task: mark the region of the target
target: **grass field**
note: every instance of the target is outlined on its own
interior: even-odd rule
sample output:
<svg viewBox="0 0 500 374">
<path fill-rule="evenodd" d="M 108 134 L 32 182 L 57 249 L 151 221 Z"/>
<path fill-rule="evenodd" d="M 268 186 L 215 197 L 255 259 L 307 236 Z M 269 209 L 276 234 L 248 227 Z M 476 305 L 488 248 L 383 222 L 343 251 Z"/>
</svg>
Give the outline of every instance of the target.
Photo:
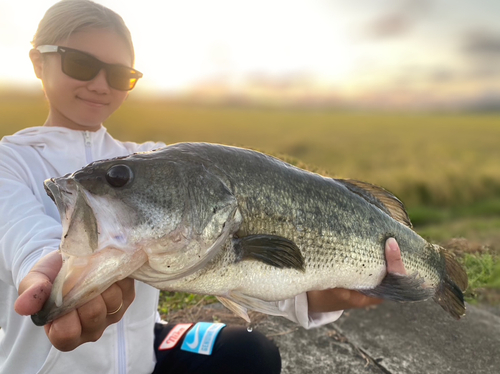
<svg viewBox="0 0 500 374">
<path fill-rule="evenodd" d="M 385 187 L 400 196 L 409 207 L 424 205 L 436 207 L 449 207 L 500 197 L 500 114 L 396 114 L 308 110 L 230 108 L 194 106 L 157 101 L 140 101 L 131 99 L 105 124 L 114 136 L 123 140 L 145 141 L 154 139 L 170 143 L 184 141 L 207 141 L 248 147 L 275 154 L 292 156 L 319 170 L 331 175 L 362 179 Z M 39 96 L 29 101 L 3 99 L 0 105 L 0 135 L 6 135 L 25 127 L 42 124 L 47 114 L 46 104 Z"/>
<path fill-rule="evenodd" d="M 498 287 L 498 257 L 500 250 L 500 114 L 381 113 L 320 110 L 202 106 L 156 100 L 144 101 L 131 99 L 104 124 L 117 139 L 137 141 L 155 140 L 170 143 L 185 141 L 206 141 L 248 147 L 286 158 L 290 161 L 303 163 L 313 170 L 333 176 L 358 179 L 380 185 L 396 194 L 406 204 L 417 231 L 430 240 L 442 243 L 461 236 L 468 239 L 467 250 L 481 256 L 489 255 L 493 258 L 477 266 L 490 268 L 488 275 L 475 284 L 475 288 Z M 7 135 L 25 127 L 43 124 L 48 110 L 42 98 L 38 96 L 33 98 L 5 97 L 0 101 L 0 136 Z"/>
</svg>

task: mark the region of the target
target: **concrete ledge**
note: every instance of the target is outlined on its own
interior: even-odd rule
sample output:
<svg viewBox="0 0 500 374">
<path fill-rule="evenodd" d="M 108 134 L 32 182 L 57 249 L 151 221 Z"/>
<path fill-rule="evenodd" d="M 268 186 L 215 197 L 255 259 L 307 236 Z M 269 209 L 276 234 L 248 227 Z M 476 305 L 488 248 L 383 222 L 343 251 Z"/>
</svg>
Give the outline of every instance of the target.
<svg viewBox="0 0 500 374">
<path fill-rule="evenodd" d="M 364 373 L 433 374 L 451 373 L 458 374 L 491 374 L 500 373 L 500 317 L 499 308 L 482 309 L 467 305 L 467 314 L 462 320 L 456 321 L 433 302 L 406 304 L 386 302 L 372 309 L 347 311 L 337 322 L 316 329 L 306 330 L 281 317 L 265 316 L 251 311 L 250 316 L 255 323 L 255 328 L 269 337 L 280 347 L 284 374 L 323 374 L 331 373 L 354 374 Z M 216 319 L 229 324 L 245 325 L 244 321 L 218 304 L 191 309 L 178 316 L 178 321 L 174 318 L 171 322 L 189 321 L 212 321 Z M 4 333 L 0 328 L 0 339 Z"/>
<path fill-rule="evenodd" d="M 500 372 L 500 317 L 488 312 L 468 305 L 466 318 L 456 321 L 433 302 L 402 304 L 387 302 L 377 307 L 367 310 L 355 310 L 347 312 L 336 323 L 309 331 L 296 327 L 293 323 L 278 317 L 269 317 L 260 322 L 257 328 L 276 342 L 280 348 L 282 356 L 284 374 L 315 373 L 426 373 L 488 374 Z"/>
</svg>

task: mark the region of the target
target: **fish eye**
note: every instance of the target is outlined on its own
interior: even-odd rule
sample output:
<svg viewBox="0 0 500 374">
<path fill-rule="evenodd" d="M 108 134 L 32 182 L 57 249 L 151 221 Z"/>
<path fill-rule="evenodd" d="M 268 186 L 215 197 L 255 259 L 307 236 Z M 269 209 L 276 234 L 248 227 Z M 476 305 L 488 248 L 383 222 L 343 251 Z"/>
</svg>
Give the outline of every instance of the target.
<svg viewBox="0 0 500 374">
<path fill-rule="evenodd" d="M 132 170 L 128 166 L 124 165 L 115 165 L 108 170 L 106 174 L 106 179 L 109 184 L 113 187 L 122 187 L 132 180 L 133 176 Z"/>
</svg>

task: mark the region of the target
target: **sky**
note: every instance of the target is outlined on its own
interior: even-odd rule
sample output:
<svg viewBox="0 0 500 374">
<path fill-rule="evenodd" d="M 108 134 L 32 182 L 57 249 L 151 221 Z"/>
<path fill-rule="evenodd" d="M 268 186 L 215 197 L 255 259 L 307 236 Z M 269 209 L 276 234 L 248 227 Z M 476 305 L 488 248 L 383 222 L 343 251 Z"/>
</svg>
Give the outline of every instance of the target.
<svg viewBox="0 0 500 374">
<path fill-rule="evenodd" d="M 112 0 L 95 0 L 121 14 L 131 31 L 136 49 L 136 68 L 145 74 L 136 90 L 143 93 L 193 93 L 208 94 L 234 92 L 251 94 L 326 97 L 332 100 L 355 100 L 376 103 L 425 103 L 431 101 L 496 100 L 500 95 L 500 0 L 272 0 L 183 0 L 146 0 L 136 1 Z M 24 1 L 0 0 L 0 87 L 41 87 L 33 73 L 28 54 L 32 37 L 43 14 L 56 1 L 50 0 Z"/>
</svg>

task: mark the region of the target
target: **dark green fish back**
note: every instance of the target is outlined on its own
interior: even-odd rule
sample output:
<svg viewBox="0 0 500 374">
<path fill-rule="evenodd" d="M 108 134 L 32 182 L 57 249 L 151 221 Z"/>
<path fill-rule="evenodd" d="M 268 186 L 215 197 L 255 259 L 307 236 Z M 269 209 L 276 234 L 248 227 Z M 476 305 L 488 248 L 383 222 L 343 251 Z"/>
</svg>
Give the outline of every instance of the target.
<svg viewBox="0 0 500 374">
<path fill-rule="evenodd" d="M 339 263 L 352 267 L 385 267 L 384 243 L 388 237 L 395 237 L 400 247 L 405 267 L 409 274 L 419 273 L 436 293 L 433 298 L 446 310 L 455 317 L 462 314 L 465 309 L 461 290 L 466 286 L 466 275 L 459 265 L 444 252 L 428 243 L 411 229 L 412 225 L 401 201 L 384 189 L 364 182 L 328 178 L 300 169 L 267 155 L 250 150 L 203 143 L 184 143 L 168 147 L 160 151 L 179 162 L 196 162 L 223 180 L 236 198 L 244 220 L 237 234 L 238 238 L 262 235 L 282 237 L 296 244 L 304 258 L 297 257 L 294 245 L 281 246 L 283 255 L 293 256 L 286 260 L 267 259 L 263 262 L 280 267 L 292 267 L 317 270 L 327 269 Z M 422 288 L 418 277 L 388 277 L 378 290 L 373 289 L 374 295 L 399 300 L 421 300 L 431 297 L 430 291 Z M 251 247 L 249 240 L 242 248 L 242 254 L 254 260 L 272 253 L 266 246 Z"/>
</svg>

